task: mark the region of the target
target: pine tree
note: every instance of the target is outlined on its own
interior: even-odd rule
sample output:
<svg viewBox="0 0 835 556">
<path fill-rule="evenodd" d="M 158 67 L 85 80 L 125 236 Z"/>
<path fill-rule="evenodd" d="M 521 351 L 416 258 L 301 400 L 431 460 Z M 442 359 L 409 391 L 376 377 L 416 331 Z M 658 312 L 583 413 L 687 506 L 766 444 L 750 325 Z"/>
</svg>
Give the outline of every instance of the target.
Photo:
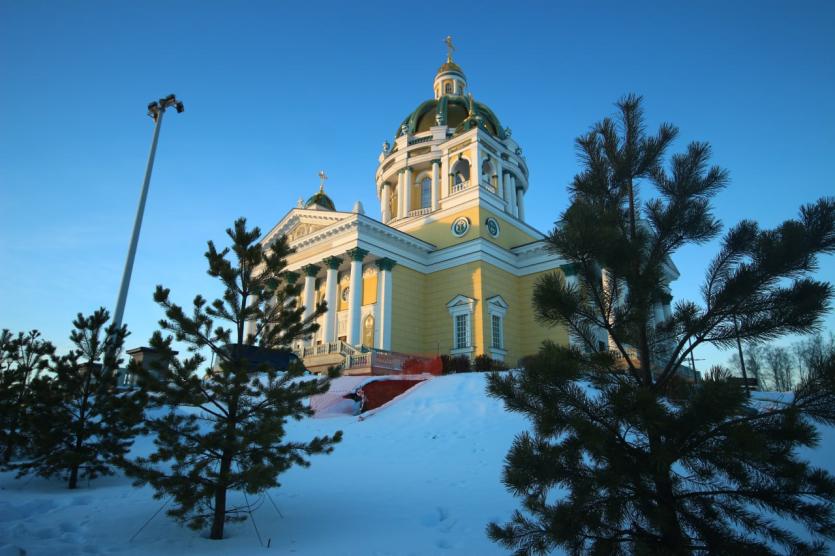
<svg viewBox="0 0 835 556">
<path fill-rule="evenodd" d="M 835 369 L 830 365 L 796 387 L 793 396 L 778 404 L 752 400 L 740 386 L 715 373 L 699 384 L 680 378 L 691 351 L 704 344 L 735 349 L 737 334 L 744 342 L 767 342 L 788 333 L 806 333 L 816 329 L 833 293 L 829 284 L 812 279 L 818 255 L 835 251 L 835 199 L 824 199 L 801 208 L 800 217 L 765 231 L 752 221 L 743 221 L 726 232 L 718 254 L 708 267 L 700 302 L 677 301 L 669 319 L 653 321 L 654 306 L 666 299 L 670 256 L 683 245 L 704 243 L 720 235 L 720 223 L 712 216 L 710 200 L 727 183 L 727 172 L 709 164 L 710 149 L 706 143 L 693 143 L 667 163 L 665 153 L 678 130 L 665 123 L 654 136 L 645 131 L 640 97 L 628 96 L 618 103 L 619 120 L 605 119 L 576 141 L 584 167 L 570 186 L 572 201 L 547 239 L 552 249 L 572 265 L 576 278 L 555 274 L 545 276 L 535 285 L 534 305 L 541 322 L 569 327 L 572 347 L 545 344 L 522 372 L 489 377 L 489 393 L 532 420 L 532 432 L 519 434 L 507 456 L 503 481 L 525 504 L 506 525 L 490 523 L 487 534 L 518 554 L 544 553 L 559 546 L 573 554 L 688 554 L 699 552 L 726 554 L 775 554 L 782 547 L 794 553 L 826 553 L 821 539 L 835 536 L 833 476 L 803 460 L 797 449 L 815 447 L 820 439 L 813 422 L 835 423 Z M 780 520 L 798 521 L 813 534 L 810 542 L 792 533 Z"/>
<path fill-rule="evenodd" d="M 0 331 L 0 445 L 3 451 L 2 460 L 3 464 L 8 464 L 16 450 L 26 445 L 27 441 L 22 425 L 31 406 L 32 398 L 31 383 L 44 371 L 49 369 L 51 358 L 55 350 L 53 344 L 41 338 L 41 334 L 37 329 L 27 333 L 19 332 L 16 337 L 6 328 Z"/>
<path fill-rule="evenodd" d="M 305 456 L 330 453 L 342 432 L 304 442 L 285 440 L 285 424 L 312 414 L 306 398 L 327 391 L 328 378 L 312 378 L 299 364 L 282 371 L 251 360 L 254 347 L 271 350 L 288 348 L 293 341 L 317 331 L 315 320 L 327 309 L 323 302 L 304 320 L 304 308 L 297 303 L 302 288 L 294 283 L 286 269 L 286 258 L 292 251 L 282 236 L 266 252 L 258 241 L 260 229 L 246 230 L 246 221 L 240 218 L 227 233 L 233 245 L 219 252 L 210 240 L 206 255 L 209 275 L 220 280 L 224 289 L 223 297 L 208 304 L 199 294 L 194 300 L 191 316 L 169 299 L 169 290 L 158 285 L 154 298 L 164 308 L 166 317 L 151 340 L 151 347 L 161 355 L 158 365 L 152 371 L 135 368 L 141 386 L 147 389 L 160 405 L 169 407 L 169 413 L 149 420 L 148 427 L 156 436 L 157 452 L 133 462 L 127 471 L 137 477 L 139 484 L 150 483 L 156 490 L 156 497 L 171 496 L 175 503 L 167 514 L 197 530 L 211 524 L 210 539 L 223 539 L 225 521 L 243 519 L 247 507 L 228 505 L 227 491 L 241 491 L 250 494 L 279 486 L 278 475 L 293 465 L 310 465 Z M 172 349 L 173 338 L 188 345 L 190 356 L 179 360 Z M 201 378 L 197 374 L 205 361 L 200 352 L 210 351 L 216 363 Z M 256 324 L 250 333 L 245 332 L 248 320 Z M 235 264 L 226 258 L 231 251 Z M 163 338 L 162 330 L 174 334 Z"/>
<path fill-rule="evenodd" d="M 117 369 L 121 361 L 119 357 L 127 332 L 126 326 L 119 329 L 107 325 L 109 314 L 103 307 L 87 317 L 78 313 L 70 339 L 75 348 L 65 355 L 53 358 L 50 376 L 32 382 L 32 409 L 26 422 L 32 441 L 31 455 L 13 466 L 22 475 L 33 473 L 46 477 L 58 475 L 66 476 L 69 489 L 76 489 L 80 478 L 93 479 L 102 475 L 111 475 L 129 449 L 141 425 L 145 400 L 141 391 L 122 391 L 117 388 Z"/>
</svg>

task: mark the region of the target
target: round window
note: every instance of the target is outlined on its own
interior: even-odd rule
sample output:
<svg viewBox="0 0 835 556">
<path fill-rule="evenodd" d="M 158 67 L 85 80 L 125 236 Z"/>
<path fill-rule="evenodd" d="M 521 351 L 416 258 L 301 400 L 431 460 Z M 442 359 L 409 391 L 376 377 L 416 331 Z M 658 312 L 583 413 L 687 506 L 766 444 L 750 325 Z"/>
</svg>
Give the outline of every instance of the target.
<svg viewBox="0 0 835 556">
<path fill-rule="evenodd" d="M 498 237 L 500 233 L 500 229 L 498 221 L 492 217 L 488 217 L 485 222 L 485 225 L 489 234 L 493 237 Z"/>
<path fill-rule="evenodd" d="M 457 237 L 462 237 L 469 231 L 470 227 L 470 220 L 465 217 L 459 217 L 454 220 L 452 224 L 451 229 L 452 233 Z"/>
</svg>

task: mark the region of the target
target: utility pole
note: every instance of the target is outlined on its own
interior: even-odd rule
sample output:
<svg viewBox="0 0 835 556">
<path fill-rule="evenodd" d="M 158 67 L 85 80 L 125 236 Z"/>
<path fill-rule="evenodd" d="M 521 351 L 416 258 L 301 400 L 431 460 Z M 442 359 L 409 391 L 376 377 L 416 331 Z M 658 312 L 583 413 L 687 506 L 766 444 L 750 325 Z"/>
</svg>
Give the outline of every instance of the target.
<svg viewBox="0 0 835 556">
<path fill-rule="evenodd" d="M 167 108 L 174 107 L 179 114 L 184 111 L 184 104 L 176 99 L 176 95 L 172 94 L 148 105 L 148 114 L 155 122 L 151 146 L 133 228 L 131 239 L 112 323 L 116 329 L 121 328 L 126 300 L 136 252 L 153 166 L 163 116 Z"/>
</svg>

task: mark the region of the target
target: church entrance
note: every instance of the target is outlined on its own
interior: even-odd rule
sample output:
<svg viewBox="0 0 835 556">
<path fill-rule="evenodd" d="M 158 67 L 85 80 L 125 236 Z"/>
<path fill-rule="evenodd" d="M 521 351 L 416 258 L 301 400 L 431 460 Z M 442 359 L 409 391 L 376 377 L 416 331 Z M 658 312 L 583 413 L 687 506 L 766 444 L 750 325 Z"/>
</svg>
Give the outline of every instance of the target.
<svg viewBox="0 0 835 556">
<path fill-rule="evenodd" d="M 364 320 L 363 324 L 362 335 L 362 344 L 368 347 L 374 347 L 374 330 L 375 320 L 373 315 L 368 315 Z"/>
</svg>

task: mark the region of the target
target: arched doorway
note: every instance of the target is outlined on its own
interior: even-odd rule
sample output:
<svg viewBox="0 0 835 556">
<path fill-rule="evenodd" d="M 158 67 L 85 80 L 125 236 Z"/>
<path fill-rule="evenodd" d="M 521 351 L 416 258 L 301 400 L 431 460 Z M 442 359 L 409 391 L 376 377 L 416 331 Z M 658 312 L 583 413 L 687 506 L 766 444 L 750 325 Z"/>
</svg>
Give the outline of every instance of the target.
<svg viewBox="0 0 835 556">
<path fill-rule="evenodd" d="M 374 336 L 375 320 L 373 315 L 369 315 L 363 320 L 362 335 L 362 344 L 368 347 L 374 347 Z"/>
</svg>

